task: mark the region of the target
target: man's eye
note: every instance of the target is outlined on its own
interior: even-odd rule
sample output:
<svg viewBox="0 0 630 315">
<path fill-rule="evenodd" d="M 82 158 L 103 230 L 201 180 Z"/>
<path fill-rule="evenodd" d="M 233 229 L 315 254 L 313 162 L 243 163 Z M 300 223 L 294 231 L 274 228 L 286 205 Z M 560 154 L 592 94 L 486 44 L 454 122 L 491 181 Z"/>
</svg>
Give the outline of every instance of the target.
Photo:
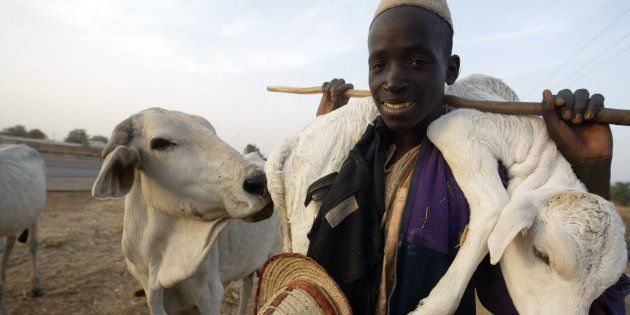
<svg viewBox="0 0 630 315">
<path fill-rule="evenodd" d="M 410 59 L 409 65 L 414 66 L 423 66 L 428 64 L 428 61 L 425 59 L 416 58 L 411 60 Z"/>
<path fill-rule="evenodd" d="M 370 70 L 373 71 L 379 71 L 383 69 L 384 68 L 384 64 L 382 63 L 374 63 L 370 65 Z"/>
<path fill-rule="evenodd" d="M 150 148 L 153 150 L 157 150 L 159 151 L 167 149 L 168 147 L 175 146 L 175 143 L 172 142 L 168 140 L 161 138 L 153 138 L 150 143 Z"/>
</svg>

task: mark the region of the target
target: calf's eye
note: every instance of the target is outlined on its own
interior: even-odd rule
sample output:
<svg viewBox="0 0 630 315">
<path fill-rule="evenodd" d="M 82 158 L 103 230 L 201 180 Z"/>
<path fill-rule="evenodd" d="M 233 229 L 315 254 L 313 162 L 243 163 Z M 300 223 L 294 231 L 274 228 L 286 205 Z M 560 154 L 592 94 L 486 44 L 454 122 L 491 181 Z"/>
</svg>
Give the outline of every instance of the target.
<svg viewBox="0 0 630 315">
<path fill-rule="evenodd" d="M 156 150 L 161 151 L 167 149 L 168 147 L 175 146 L 175 143 L 172 142 L 168 140 L 161 138 L 153 138 L 150 143 L 150 147 L 152 150 Z"/>
<path fill-rule="evenodd" d="M 542 261 L 546 264 L 549 265 L 549 257 L 545 254 L 540 251 L 534 246 L 533 249 L 534 256 Z"/>
</svg>

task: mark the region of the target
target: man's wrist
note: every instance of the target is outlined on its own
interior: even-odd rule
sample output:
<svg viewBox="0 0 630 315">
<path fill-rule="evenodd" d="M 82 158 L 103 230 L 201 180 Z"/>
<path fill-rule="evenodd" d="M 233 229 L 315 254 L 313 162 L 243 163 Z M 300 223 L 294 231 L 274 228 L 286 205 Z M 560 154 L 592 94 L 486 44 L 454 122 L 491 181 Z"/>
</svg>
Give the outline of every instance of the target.
<svg viewBox="0 0 630 315">
<path fill-rule="evenodd" d="M 572 164 L 572 168 L 578 178 L 586 187 L 589 192 L 594 193 L 608 200 L 610 199 L 610 187 L 611 165 L 611 160 L 598 161 Z"/>
</svg>

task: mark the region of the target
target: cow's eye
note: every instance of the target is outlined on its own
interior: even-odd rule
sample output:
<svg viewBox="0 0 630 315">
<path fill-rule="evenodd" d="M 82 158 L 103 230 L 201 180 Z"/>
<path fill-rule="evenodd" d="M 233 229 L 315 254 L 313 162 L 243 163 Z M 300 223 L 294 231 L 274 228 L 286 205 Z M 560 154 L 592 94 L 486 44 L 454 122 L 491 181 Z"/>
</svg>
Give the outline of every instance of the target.
<svg viewBox="0 0 630 315">
<path fill-rule="evenodd" d="M 150 143 L 150 148 L 153 150 L 157 150 L 159 151 L 167 149 L 168 147 L 175 146 L 175 143 L 172 142 L 168 140 L 161 138 L 153 138 Z"/>
<path fill-rule="evenodd" d="M 548 256 L 539 250 L 534 246 L 533 249 L 534 256 L 538 259 L 542 261 L 546 264 L 548 265 L 550 264 Z"/>
</svg>

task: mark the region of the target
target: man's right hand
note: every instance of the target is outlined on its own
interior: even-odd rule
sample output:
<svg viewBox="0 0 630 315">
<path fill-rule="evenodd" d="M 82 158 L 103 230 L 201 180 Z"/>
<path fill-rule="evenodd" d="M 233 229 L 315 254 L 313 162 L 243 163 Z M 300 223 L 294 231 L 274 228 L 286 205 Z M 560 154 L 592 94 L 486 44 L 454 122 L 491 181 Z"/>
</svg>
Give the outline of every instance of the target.
<svg viewBox="0 0 630 315">
<path fill-rule="evenodd" d="M 346 83 L 344 79 L 336 79 L 336 78 L 328 82 L 324 82 L 322 86 L 324 92 L 317 110 L 316 116 L 324 115 L 337 109 L 347 104 L 350 99 L 347 97 L 342 97 L 343 93 L 350 89 L 354 88 L 352 84 Z"/>
</svg>

